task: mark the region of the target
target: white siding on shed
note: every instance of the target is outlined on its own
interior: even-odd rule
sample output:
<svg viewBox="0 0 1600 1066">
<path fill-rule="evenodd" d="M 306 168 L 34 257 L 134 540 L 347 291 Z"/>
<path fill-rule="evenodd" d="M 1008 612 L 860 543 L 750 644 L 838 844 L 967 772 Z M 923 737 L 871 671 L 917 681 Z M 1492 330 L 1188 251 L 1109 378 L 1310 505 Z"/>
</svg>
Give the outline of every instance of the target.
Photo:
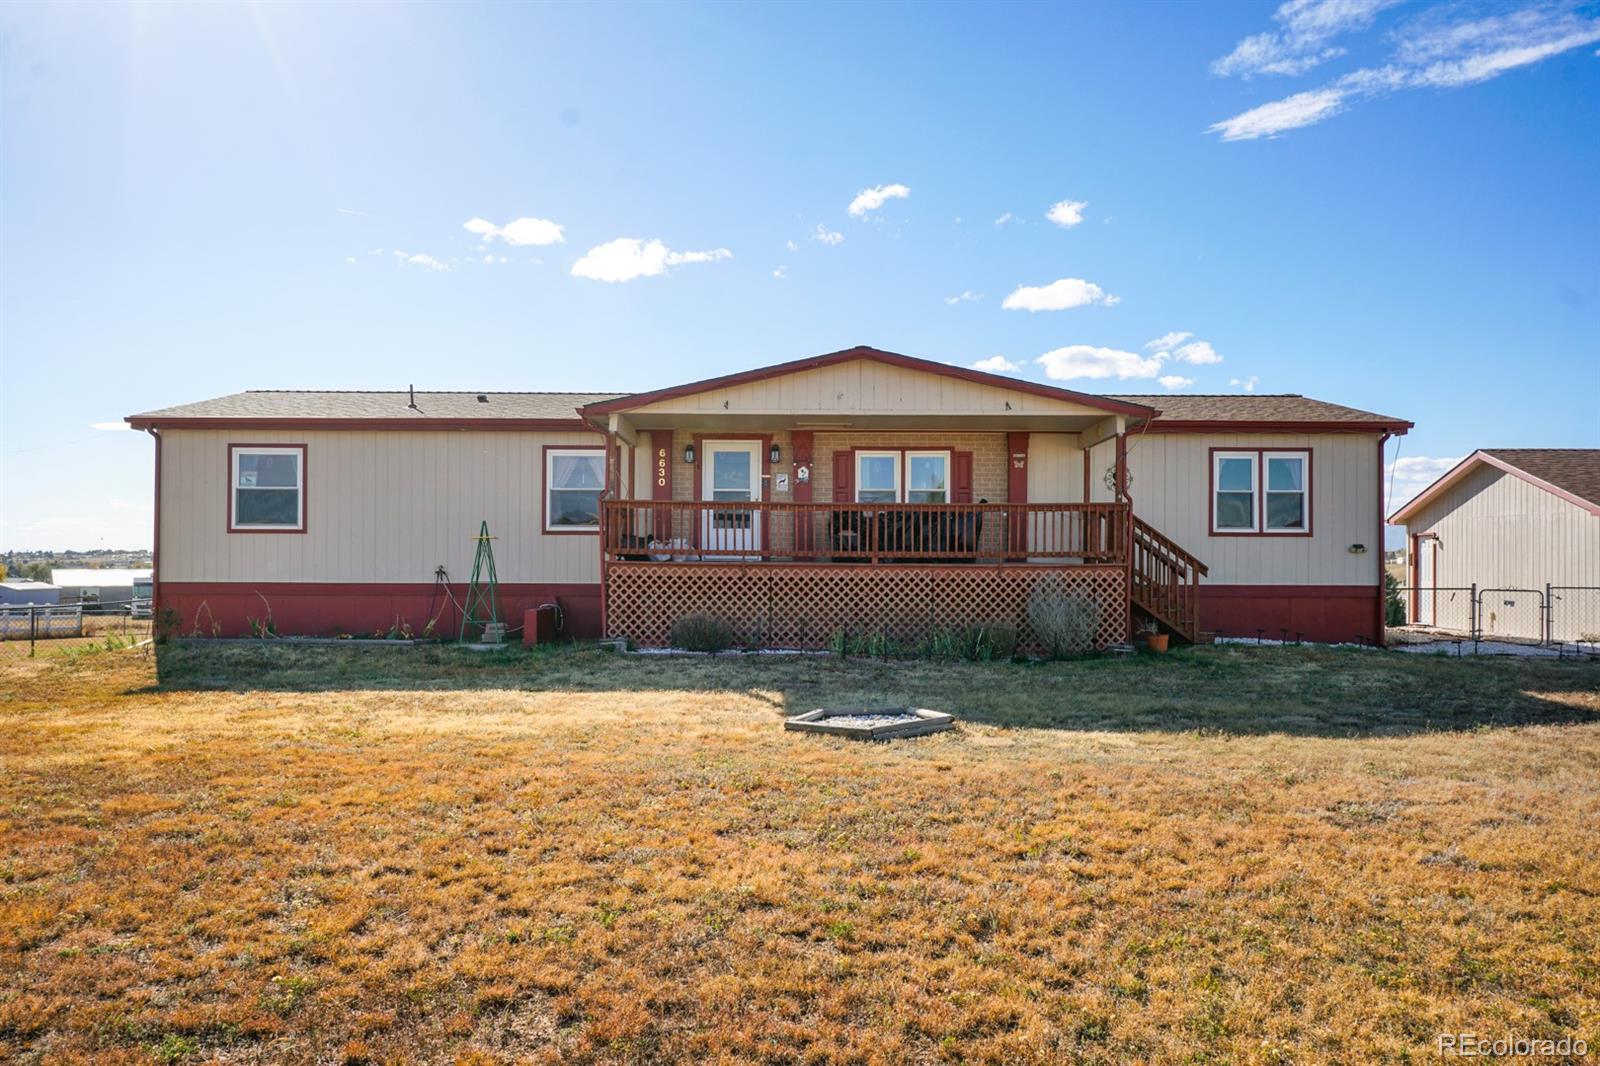
<svg viewBox="0 0 1600 1066">
<path fill-rule="evenodd" d="M 167 430 L 162 431 L 160 578 L 165 582 L 428 583 L 441 563 L 455 583 L 469 579 L 480 521 L 489 522 L 499 581 L 507 583 L 593 583 L 599 580 L 598 543 L 595 535 L 547 535 L 543 533 L 544 446 L 602 446 L 599 435 L 581 432 L 294 430 Z M 228 533 L 228 444 L 306 444 L 306 533 Z"/>
<path fill-rule="evenodd" d="M 1514 475 L 1482 463 L 1412 517 L 1406 528 L 1409 535 L 1432 534 L 1438 536 L 1437 587 L 1460 587 L 1542 589 L 1546 583 L 1561 586 L 1600 586 L 1600 518 Z"/>
</svg>

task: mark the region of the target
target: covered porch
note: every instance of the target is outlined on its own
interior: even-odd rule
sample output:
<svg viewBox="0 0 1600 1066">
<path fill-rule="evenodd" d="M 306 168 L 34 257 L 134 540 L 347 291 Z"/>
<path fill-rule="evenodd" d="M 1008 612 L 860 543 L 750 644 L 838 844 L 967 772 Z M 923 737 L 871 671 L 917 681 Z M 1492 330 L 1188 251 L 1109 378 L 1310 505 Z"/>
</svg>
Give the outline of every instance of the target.
<svg viewBox="0 0 1600 1066">
<path fill-rule="evenodd" d="M 999 622 L 1016 628 L 1025 647 L 1038 646 L 1028 620 L 1028 602 L 1045 579 L 1052 590 L 1091 598 L 1097 609 L 1096 647 L 1127 640 L 1131 631 L 1136 558 L 1160 568 L 1126 492 L 1127 434 L 1156 414 L 1145 407 L 863 349 L 592 405 L 583 414 L 606 438 L 605 488 L 599 511 L 605 633 L 663 647 L 676 620 L 695 611 L 718 615 L 752 646 L 822 648 L 841 631 L 880 631 L 908 641 L 942 628 Z M 1192 606 L 1195 573 L 1169 567 L 1157 579 Z"/>
</svg>

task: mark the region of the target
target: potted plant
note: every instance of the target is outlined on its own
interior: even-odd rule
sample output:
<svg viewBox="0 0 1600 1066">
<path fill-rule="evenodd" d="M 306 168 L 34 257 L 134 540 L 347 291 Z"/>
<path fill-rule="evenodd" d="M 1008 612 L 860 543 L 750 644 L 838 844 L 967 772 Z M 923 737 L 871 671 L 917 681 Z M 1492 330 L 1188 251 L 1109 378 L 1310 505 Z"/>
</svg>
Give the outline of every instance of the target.
<svg viewBox="0 0 1600 1066">
<path fill-rule="evenodd" d="M 1165 653 L 1168 649 L 1170 635 L 1161 631 L 1158 624 L 1152 619 L 1147 619 L 1138 626 L 1138 633 L 1143 636 L 1148 647 L 1153 653 Z"/>
</svg>

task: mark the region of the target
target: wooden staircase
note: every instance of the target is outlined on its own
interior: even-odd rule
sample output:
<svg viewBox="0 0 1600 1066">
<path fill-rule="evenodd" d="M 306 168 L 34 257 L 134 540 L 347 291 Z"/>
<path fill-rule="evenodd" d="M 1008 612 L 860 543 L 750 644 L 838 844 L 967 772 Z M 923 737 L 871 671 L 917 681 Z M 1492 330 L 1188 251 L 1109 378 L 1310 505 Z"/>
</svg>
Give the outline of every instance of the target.
<svg viewBox="0 0 1600 1066">
<path fill-rule="evenodd" d="M 1132 516 L 1131 597 L 1133 604 L 1186 642 L 1193 643 L 1199 639 L 1198 586 L 1200 577 L 1208 573 L 1205 564 L 1144 520 Z"/>
</svg>

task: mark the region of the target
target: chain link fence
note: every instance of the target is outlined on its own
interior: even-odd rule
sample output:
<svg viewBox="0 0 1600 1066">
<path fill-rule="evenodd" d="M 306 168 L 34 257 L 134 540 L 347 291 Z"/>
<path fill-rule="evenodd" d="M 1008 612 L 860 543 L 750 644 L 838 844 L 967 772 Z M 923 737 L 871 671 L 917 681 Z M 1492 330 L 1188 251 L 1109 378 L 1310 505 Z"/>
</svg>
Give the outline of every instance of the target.
<svg viewBox="0 0 1600 1066">
<path fill-rule="evenodd" d="M 1479 642 L 1505 642 L 1541 645 L 1600 645 L 1600 587 L 1546 585 L 1541 588 L 1494 588 L 1473 586 L 1458 588 L 1398 586 L 1390 589 L 1391 595 L 1398 595 L 1405 611 L 1405 627 L 1418 633 Z"/>
<path fill-rule="evenodd" d="M 0 660 L 73 655 L 135 646 L 152 638 L 151 601 L 146 599 L 121 602 L 56 605 L 0 605 Z"/>
</svg>

